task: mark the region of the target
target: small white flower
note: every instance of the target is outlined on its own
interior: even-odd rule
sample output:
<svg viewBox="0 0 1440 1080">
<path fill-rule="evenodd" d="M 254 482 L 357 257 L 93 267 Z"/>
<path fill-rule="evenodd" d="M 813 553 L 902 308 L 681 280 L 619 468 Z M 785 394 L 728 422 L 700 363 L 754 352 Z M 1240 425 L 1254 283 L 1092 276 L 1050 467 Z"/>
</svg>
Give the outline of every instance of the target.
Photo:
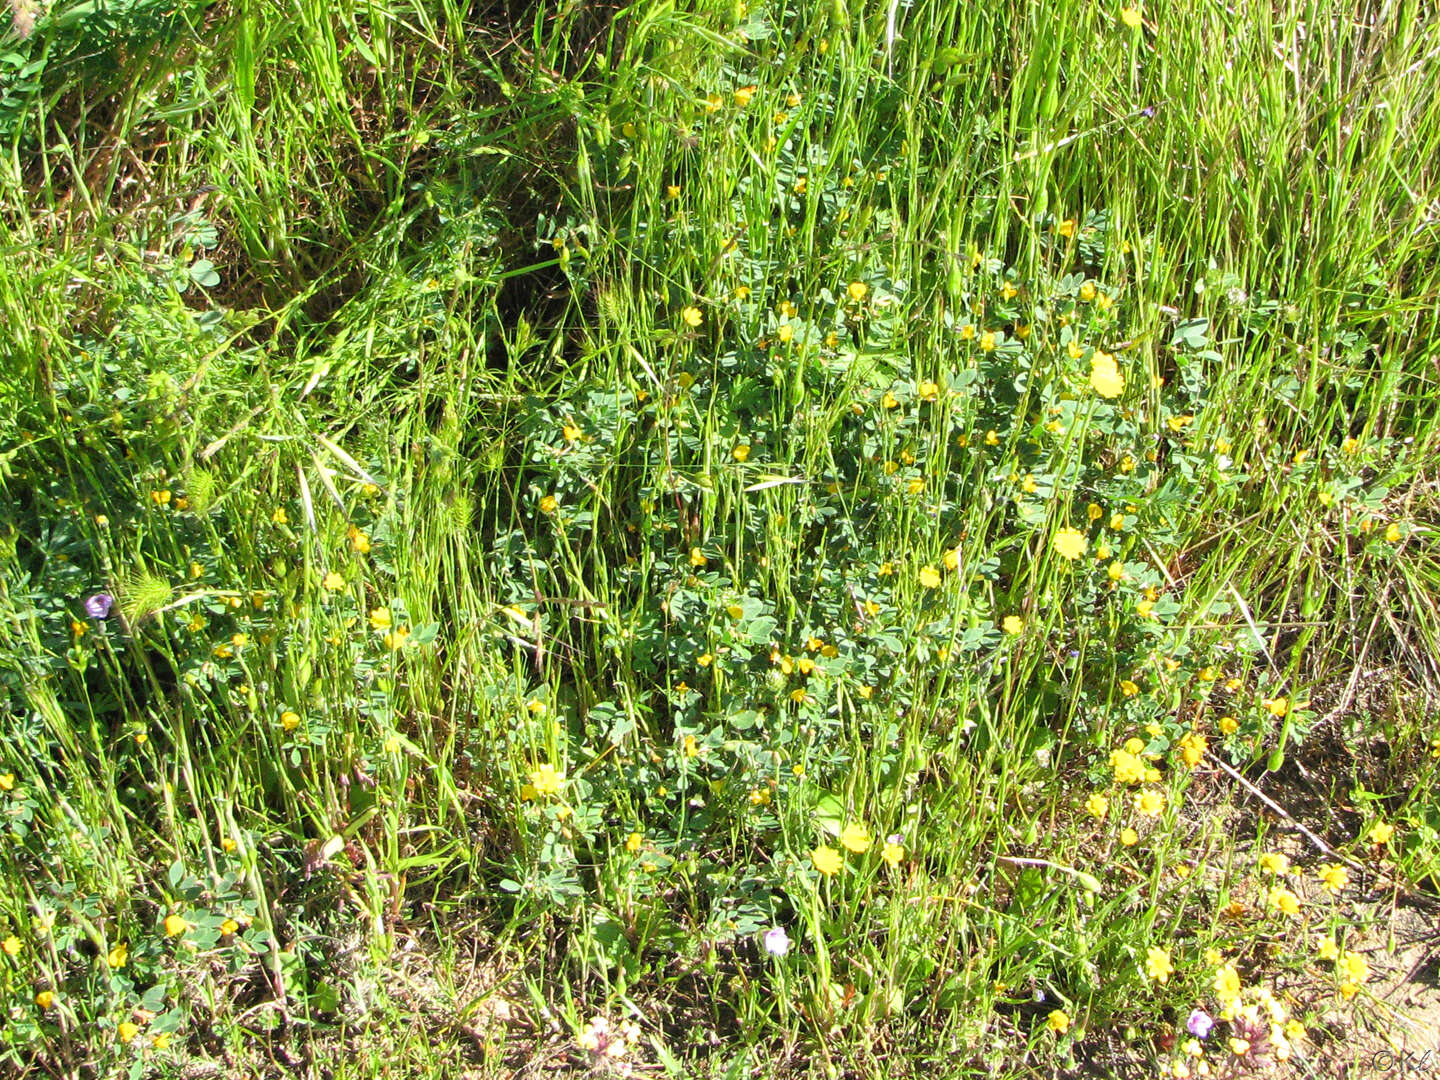
<svg viewBox="0 0 1440 1080">
<path fill-rule="evenodd" d="M 766 951 L 771 955 L 779 957 L 786 955 L 792 943 L 783 927 L 774 927 L 766 932 L 763 940 Z"/>
</svg>

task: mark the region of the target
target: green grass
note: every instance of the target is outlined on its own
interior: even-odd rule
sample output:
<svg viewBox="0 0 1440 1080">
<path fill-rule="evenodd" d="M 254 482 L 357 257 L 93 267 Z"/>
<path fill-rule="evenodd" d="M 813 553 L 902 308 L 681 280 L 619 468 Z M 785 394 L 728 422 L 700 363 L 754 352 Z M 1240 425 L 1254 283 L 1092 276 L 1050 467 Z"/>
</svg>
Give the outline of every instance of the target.
<svg viewBox="0 0 1440 1080">
<path fill-rule="evenodd" d="M 1181 1058 L 1191 1009 L 1223 1012 L 1215 973 L 1232 962 L 1246 989 L 1204 1047 L 1221 1073 L 1240 1034 L 1265 1054 L 1265 994 L 1284 1003 L 1296 1063 L 1328 1070 L 1366 1046 L 1336 1015 L 1376 1024 L 1373 989 L 1391 969 L 1383 895 L 1433 903 L 1440 852 L 1435 796 L 1440 564 L 1435 541 L 1440 283 L 1440 27 L 1420 4 L 1153 4 L 1132 27 L 1118 5 L 572 4 L 469 9 L 453 3 L 57 3 L 0 44 L 0 731 L 0 1066 L 21 1076 L 179 1076 L 205 1062 L 236 1076 L 431 1077 L 649 1068 L 674 1077 L 1119 1073 Z M 1255 801 L 1222 762 L 1268 794 L 1333 849 L 1323 853 Z M 1298 915 L 1257 858 L 1286 851 Z M 1315 952 L 1325 934 L 1370 970 L 1352 970 Z M 1330 896 L 1318 868 L 1345 864 L 1350 881 Z M 761 946 L 774 926 L 793 942 L 783 958 Z"/>
</svg>

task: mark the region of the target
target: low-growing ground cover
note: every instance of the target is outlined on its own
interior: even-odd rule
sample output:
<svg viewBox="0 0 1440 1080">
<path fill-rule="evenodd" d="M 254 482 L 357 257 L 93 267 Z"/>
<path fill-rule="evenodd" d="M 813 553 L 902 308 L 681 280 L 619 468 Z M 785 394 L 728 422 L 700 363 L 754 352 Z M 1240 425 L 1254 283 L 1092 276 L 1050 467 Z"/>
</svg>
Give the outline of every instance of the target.
<svg viewBox="0 0 1440 1080">
<path fill-rule="evenodd" d="M 1436 358 L 1440 26 L 1419 5 L 1175 5 L 721 4 L 467 8 L 451 3 L 13 3 L 16 29 L 1 48 L 0 614 L 0 989 L 6 1074 L 74 1076 L 909 1075 L 1233 1075 L 1264 1070 L 1386 1070 L 1433 1038 L 1437 859 Z"/>
</svg>

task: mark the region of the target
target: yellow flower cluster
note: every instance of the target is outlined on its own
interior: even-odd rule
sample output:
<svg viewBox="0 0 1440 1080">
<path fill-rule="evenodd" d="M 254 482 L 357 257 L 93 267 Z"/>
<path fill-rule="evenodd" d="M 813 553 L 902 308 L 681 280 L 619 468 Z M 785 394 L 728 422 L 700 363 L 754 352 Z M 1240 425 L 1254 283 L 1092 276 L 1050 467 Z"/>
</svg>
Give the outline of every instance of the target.
<svg viewBox="0 0 1440 1080">
<path fill-rule="evenodd" d="M 1114 357 L 1097 349 L 1092 356 L 1091 363 L 1090 386 L 1103 398 L 1115 398 L 1123 392 L 1125 383 Z"/>
<path fill-rule="evenodd" d="M 528 783 L 521 787 L 521 799 L 527 801 L 558 794 L 565 783 L 565 773 L 549 763 L 540 763 L 528 773 Z"/>
<path fill-rule="evenodd" d="M 857 822 L 852 822 L 840 830 L 836 840 L 842 849 L 852 854 L 860 855 L 870 850 L 874 844 L 874 838 L 868 828 Z M 816 870 L 827 877 L 837 875 L 844 866 L 844 856 L 838 848 L 823 844 L 816 847 L 811 854 L 811 861 Z M 901 839 L 898 835 L 891 835 L 882 845 L 880 855 L 883 862 L 892 867 L 898 866 L 904 859 L 906 852 Z"/>
<path fill-rule="evenodd" d="M 1117 782 L 1134 784 L 1144 782 L 1147 776 L 1147 767 L 1137 753 L 1127 748 L 1117 748 L 1111 752 L 1109 762 Z"/>
</svg>

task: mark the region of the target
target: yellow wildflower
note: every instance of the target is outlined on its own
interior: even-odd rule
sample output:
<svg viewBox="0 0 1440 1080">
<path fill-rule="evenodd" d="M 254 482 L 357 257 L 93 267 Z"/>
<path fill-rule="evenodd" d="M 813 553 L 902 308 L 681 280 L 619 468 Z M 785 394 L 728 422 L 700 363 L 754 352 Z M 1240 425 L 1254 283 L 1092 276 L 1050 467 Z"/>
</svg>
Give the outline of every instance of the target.
<svg viewBox="0 0 1440 1080">
<path fill-rule="evenodd" d="M 1194 420 L 1194 415 L 1182 415 L 1172 416 L 1167 419 L 1167 425 L 1172 433 L 1179 434 Z"/>
<path fill-rule="evenodd" d="M 1113 357 L 1108 354 L 1097 351 L 1092 358 L 1092 365 L 1090 377 L 1090 386 L 1103 398 L 1113 398 L 1118 396 L 1124 391 L 1125 381 Z"/>
<path fill-rule="evenodd" d="M 1270 888 L 1267 894 L 1267 902 L 1269 907 L 1289 916 L 1297 915 L 1300 911 L 1300 903 L 1298 897 L 1290 890 L 1284 886 L 1278 885 Z"/>
<path fill-rule="evenodd" d="M 1344 866 L 1337 864 L 1325 864 L 1318 868 L 1317 875 L 1320 879 L 1325 890 L 1333 895 L 1338 894 L 1349 884 L 1349 872 Z"/>
<path fill-rule="evenodd" d="M 1338 960 L 1337 967 L 1349 983 L 1360 984 L 1366 982 L 1371 974 L 1368 963 L 1362 955 L 1349 951 L 1345 951 Z"/>
<path fill-rule="evenodd" d="M 842 846 L 853 853 L 862 853 L 868 849 L 872 842 L 872 836 L 864 826 L 858 823 L 851 823 L 842 830 L 837 838 Z"/>
<path fill-rule="evenodd" d="M 1073 528 L 1067 527 L 1059 530 L 1055 535 L 1052 542 L 1057 553 L 1067 560 L 1073 561 L 1078 559 L 1084 555 L 1088 547 L 1088 543 L 1083 533 Z"/>
<path fill-rule="evenodd" d="M 565 781 L 565 773 L 561 770 L 557 770 L 553 764 L 547 763 L 541 763 L 528 773 L 528 777 L 530 784 L 540 796 L 557 794 L 561 789 Z"/>
<path fill-rule="evenodd" d="M 1229 962 L 1219 965 L 1213 980 L 1213 989 L 1223 1005 L 1239 998 L 1242 986 L 1237 969 Z"/>
<path fill-rule="evenodd" d="M 1115 781 L 1123 783 L 1141 783 L 1145 778 L 1145 767 L 1143 762 L 1133 753 L 1123 748 L 1112 751 L 1109 762 L 1114 772 Z"/>
<path fill-rule="evenodd" d="M 1276 852 L 1265 852 L 1259 857 L 1258 864 L 1260 869 L 1264 872 L 1279 875 L 1284 875 L 1288 873 L 1290 868 L 1289 859 L 1285 854 Z"/>
<path fill-rule="evenodd" d="M 1135 795 L 1135 806 L 1138 812 L 1148 817 L 1156 817 L 1163 811 L 1165 804 L 1165 793 L 1152 789 L 1148 789 Z"/>
<path fill-rule="evenodd" d="M 1179 741 L 1182 758 L 1187 765 L 1193 768 L 1202 761 L 1208 745 L 1208 741 L 1204 735 L 1194 732 L 1187 732 Z"/>
<path fill-rule="evenodd" d="M 1161 983 L 1167 983 L 1170 975 L 1174 970 L 1168 949 L 1152 946 L 1147 949 L 1145 968 L 1147 975 L 1152 979 Z"/>
</svg>

